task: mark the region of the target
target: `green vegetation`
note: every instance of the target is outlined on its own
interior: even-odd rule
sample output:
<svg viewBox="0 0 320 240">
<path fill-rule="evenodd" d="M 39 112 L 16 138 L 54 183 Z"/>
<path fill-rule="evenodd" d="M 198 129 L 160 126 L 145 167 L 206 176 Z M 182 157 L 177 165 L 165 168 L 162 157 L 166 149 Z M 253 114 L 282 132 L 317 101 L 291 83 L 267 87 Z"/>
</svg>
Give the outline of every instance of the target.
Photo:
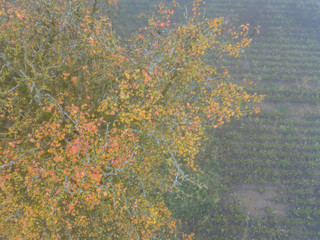
<svg viewBox="0 0 320 240">
<path fill-rule="evenodd" d="M 229 124 L 226 128 L 215 131 L 211 135 L 215 140 L 212 160 L 216 162 L 216 170 L 220 176 L 220 183 L 224 188 L 221 195 L 226 196 L 218 203 L 217 207 L 209 210 L 210 214 L 205 224 L 200 221 L 204 217 L 194 218 L 202 228 L 194 224 L 191 231 L 195 231 L 199 239 L 235 239 L 320 239 L 320 148 L 319 144 L 320 136 L 320 110 L 319 106 L 320 72 L 319 64 L 320 60 L 320 31 L 318 27 L 320 23 L 319 11 L 320 7 L 318 1 L 298 1 L 292 0 L 270 1 L 255 0 L 239 1 L 230 1 L 214 0 L 207 4 L 207 14 L 215 13 L 226 13 L 232 23 L 247 22 L 261 26 L 261 34 L 254 37 L 252 47 L 246 51 L 246 61 L 241 60 L 230 64 L 234 70 L 231 74 L 236 79 L 246 78 L 252 81 L 256 80 L 260 93 L 265 95 L 265 99 L 259 115 L 251 117 Z M 247 198 L 253 197 L 250 191 L 243 191 L 244 186 L 256 186 L 256 192 L 264 196 L 272 196 L 272 204 L 265 208 L 265 214 L 258 216 L 251 216 L 247 222 L 245 217 L 251 209 L 239 202 L 231 204 L 224 199 L 232 198 L 230 192 L 242 192 L 249 193 Z M 274 190 L 268 190 L 268 186 Z"/>
<path fill-rule="evenodd" d="M 244 78 L 257 84 L 258 92 L 265 95 L 265 100 L 262 105 L 260 114 L 248 117 L 224 125 L 224 128 L 207 128 L 205 132 L 206 138 L 205 144 L 196 157 L 196 162 L 202 169 L 193 180 L 195 184 L 182 183 L 178 191 L 169 191 L 162 195 L 165 205 L 174 218 L 182 222 L 177 225 L 180 231 L 188 234 L 195 233 L 195 238 L 200 240 L 215 239 L 320 239 L 320 55 L 320 5 L 318 0 L 207 0 L 205 15 L 210 18 L 225 16 L 226 21 L 235 26 L 245 23 L 250 23 L 252 29 L 261 29 L 261 34 L 252 33 L 253 41 L 251 48 L 245 50 L 243 58 L 219 61 L 212 57 L 205 58 L 208 63 L 227 65 L 234 82 L 239 82 Z M 151 14 L 155 0 L 120 0 L 118 15 L 115 19 L 114 30 L 118 33 L 116 41 L 125 42 L 126 37 L 147 23 L 147 15 Z M 182 21 L 191 11 L 187 6 L 191 4 L 191 0 L 180 1 L 181 7 L 176 10 L 175 22 Z M 252 93 L 257 91 L 247 88 L 247 92 Z"/>
<path fill-rule="evenodd" d="M 181 199 L 171 207 L 177 209 L 176 214 L 186 222 L 184 231 L 195 232 L 196 239 L 320 239 L 320 233 L 320 93 L 320 28 L 320 3 L 316 0 L 299 1 L 295 0 L 266 1 L 260 0 L 209 0 L 206 5 L 206 16 L 225 16 L 235 26 L 241 23 L 250 23 L 252 27 L 261 26 L 261 34 L 253 36 L 253 46 L 246 51 L 245 57 L 228 63 L 234 81 L 244 78 L 256 82 L 260 93 L 266 96 L 259 115 L 232 122 L 222 129 L 208 130 L 207 135 L 209 141 L 208 146 L 198 157 L 199 163 L 204 170 L 205 175 L 201 180 L 209 186 L 207 194 L 185 189 L 195 199 L 190 205 L 190 198 Z M 261 195 L 263 200 L 270 196 L 269 205 L 256 213 L 262 213 L 255 215 L 238 197 L 234 197 L 233 193 L 248 193 L 247 198 L 254 198 L 254 194 Z M 209 199 L 213 191 L 215 201 L 203 201 Z M 184 1 L 182 5 L 189 1 Z"/>
<path fill-rule="evenodd" d="M 218 61 L 208 62 L 207 55 L 215 55 L 219 60 L 237 58 L 251 42 L 248 25 L 242 25 L 233 30 L 223 18 L 210 19 L 202 17 L 200 0 L 192 3 L 189 18 L 182 23 L 174 23 L 175 1 L 158 4 L 156 11 L 148 20 L 147 25 L 125 40 L 117 38 L 113 26 L 118 26 L 113 16 L 120 7 L 116 0 L 87 1 L 43 0 L 0 0 L 0 175 L 0 239 L 191 239 L 193 235 L 188 229 L 179 232 L 179 219 L 188 219 L 196 215 L 206 216 L 206 210 L 211 209 L 218 200 L 216 191 L 212 191 L 212 186 L 217 183 L 210 166 L 203 175 L 194 161 L 200 150 L 205 128 L 209 126 L 216 128 L 235 119 L 259 112 L 254 103 L 259 103 L 262 97 L 245 89 L 249 83 L 236 84 L 229 80 L 227 68 Z M 203 158 L 202 166 L 214 163 Z M 184 211 L 192 206 L 192 212 Z M 208 182 L 207 175 L 213 180 Z"/>
</svg>

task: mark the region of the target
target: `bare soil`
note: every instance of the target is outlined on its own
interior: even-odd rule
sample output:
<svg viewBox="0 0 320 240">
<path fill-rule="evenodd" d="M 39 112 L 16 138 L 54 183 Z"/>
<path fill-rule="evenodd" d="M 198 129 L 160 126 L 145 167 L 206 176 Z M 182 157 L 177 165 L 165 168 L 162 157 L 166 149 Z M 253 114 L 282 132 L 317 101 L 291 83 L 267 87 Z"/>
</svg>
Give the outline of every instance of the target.
<svg viewBox="0 0 320 240">
<path fill-rule="evenodd" d="M 228 201 L 238 202 L 242 208 L 245 214 L 247 214 L 251 217 L 263 217 L 268 214 L 272 214 L 278 217 L 287 217 L 287 210 L 288 206 L 286 204 L 280 203 L 275 202 L 274 200 L 278 195 L 278 190 L 281 186 L 262 184 L 248 184 L 244 183 L 236 187 L 235 190 L 230 193 L 229 192 Z"/>
</svg>

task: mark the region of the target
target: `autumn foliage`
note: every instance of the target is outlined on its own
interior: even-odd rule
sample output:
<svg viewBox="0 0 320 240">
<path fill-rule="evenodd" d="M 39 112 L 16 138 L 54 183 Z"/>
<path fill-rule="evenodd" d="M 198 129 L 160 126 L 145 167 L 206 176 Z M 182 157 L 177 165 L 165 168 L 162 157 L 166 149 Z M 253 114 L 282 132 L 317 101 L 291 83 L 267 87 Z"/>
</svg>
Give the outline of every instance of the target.
<svg viewBox="0 0 320 240">
<path fill-rule="evenodd" d="M 185 172 L 198 171 L 195 162 L 204 128 L 208 123 L 217 128 L 234 117 L 240 117 L 255 111 L 250 102 L 259 102 L 261 98 L 245 91 L 243 86 L 237 85 L 229 81 L 228 72 L 220 61 L 226 56 L 238 57 L 242 49 L 249 45 L 248 26 L 244 25 L 237 31 L 229 31 L 223 18 L 210 20 L 200 17 L 200 1 L 195 1 L 192 14 L 184 24 L 173 23 L 171 19 L 177 4 L 174 0 L 169 6 L 160 4 L 146 27 L 141 29 L 126 43 L 120 42 L 115 36 L 112 25 L 112 17 L 118 5 L 117 1 L 11 0 L 0 0 L 0 155 L 0 237 L 19 239 L 172 239 L 176 238 L 176 224 L 164 202 L 163 195 L 169 191 L 176 191 L 181 181 L 192 180 Z M 207 61 L 209 54 L 213 60 Z"/>
</svg>

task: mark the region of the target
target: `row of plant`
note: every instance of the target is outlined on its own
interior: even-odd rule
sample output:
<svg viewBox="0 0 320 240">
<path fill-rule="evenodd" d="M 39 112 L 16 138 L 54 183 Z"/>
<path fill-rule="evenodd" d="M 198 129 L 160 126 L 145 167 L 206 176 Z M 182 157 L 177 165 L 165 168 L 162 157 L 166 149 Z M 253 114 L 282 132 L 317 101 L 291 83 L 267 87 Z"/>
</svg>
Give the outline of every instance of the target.
<svg viewBox="0 0 320 240">
<path fill-rule="evenodd" d="M 302 28 L 302 24 L 292 25 L 298 19 L 297 9 L 309 12 L 310 18 L 300 18 L 308 24 L 314 11 L 316 1 L 312 0 L 298 2 L 293 0 L 269 1 L 258 0 L 235 1 L 213 0 L 206 6 L 219 6 L 219 13 L 230 12 L 229 20 L 242 22 L 247 20 L 262 26 L 262 34 L 254 36 L 254 42 L 250 49 L 246 51 L 246 57 L 230 65 L 232 77 L 238 79 L 256 80 L 260 93 L 264 94 L 266 100 L 261 108 L 261 113 L 256 117 L 245 118 L 239 122 L 233 122 L 222 129 L 216 129 L 211 135 L 213 139 L 210 145 L 212 149 L 207 149 L 216 172 L 220 174 L 220 189 L 222 193 L 221 201 L 207 211 L 191 218 L 188 226 L 202 239 L 319 239 L 320 233 L 320 204 L 319 200 L 320 194 L 320 149 L 318 144 L 320 140 L 320 113 L 311 111 L 316 109 L 320 100 L 319 89 L 319 79 L 320 48 L 314 38 L 315 30 L 310 27 Z M 266 207 L 264 216 L 251 216 L 239 202 L 230 202 L 229 193 L 237 190 L 238 185 L 247 183 L 262 185 L 272 185 L 278 187 L 277 197 L 272 200 L 284 206 L 287 215 L 279 216 L 273 207 Z M 248 10 L 253 8 L 256 12 Z"/>
</svg>

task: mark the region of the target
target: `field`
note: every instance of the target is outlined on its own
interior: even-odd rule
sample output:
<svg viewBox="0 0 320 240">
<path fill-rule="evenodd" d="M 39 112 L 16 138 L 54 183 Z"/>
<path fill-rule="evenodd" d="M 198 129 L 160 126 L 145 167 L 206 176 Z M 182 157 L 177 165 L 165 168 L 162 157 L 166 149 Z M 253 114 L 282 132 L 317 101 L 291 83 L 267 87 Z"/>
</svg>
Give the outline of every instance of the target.
<svg viewBox="0 0 320 240">
<path fill-rule="evenodd" d="M 218 130 L 208 129 L 209 146 L 199 155 L 200 163 L 205 171 L 208 190 L 194 193 L 194 189 L 185 189 L 193 195 L 185 199 L 184 204 L 172 203 L 173 212 L 185 221 L 184 231 L 196 233 L 197 239 L 320 239 L 320 71 L 320 3 L 315 0 L 266 0 L 209 0 L 206 5 L 206 16 L 211 17 L 226 16 L 229 21 L 236 26 L 247 22 L 253 27 L 261 26 L 261 35 L 253 35 L 253 44 L 239 60 L 227 63 L 235 82 L 244 78 L 257 84 L 258 92 L 265 95 L 265 100 L 261 105 L 261 114 L 235 121 Z M 140 1 L 141 8 L 145 7 L 149 12 L 151 3 Z M 198 200 L 191 200 L 194 195 L 198 196 Z M 125 5 L 120 13 L 128 10 Z"/>
<path fill-rule="evenodd" d="M 222 239 L 320 239 L 320 150 L 319 146 L 320 134 L 320 102 L 319 96 L 320 70 L 319 66 L 320 56 L 320 8 L 316 1 L 249 1 L 211 1 L 207 5 L 207 9 L 213 9 L 215 15 L 227 15 L 233 21 L 239 23 L 248 22 L 254 26 L 261 25 L 262 34 L 255 37 L 252 47 L 246 52 L 246 56 L 230 67 L 234 78 L 245 78 L 256 82 L 260 93 L 265 95 L 265 100 L 261 107 L 262 111 L 258 116 L 250 117 L 235 122 L 212 134 L 214 139 L 212 146 L 211 155 L 217 163 L 223 189 L 222 200 L 206 220 L 205 226 L 206 235 L 202 234 L 203 238 Z"/>
</svg>

